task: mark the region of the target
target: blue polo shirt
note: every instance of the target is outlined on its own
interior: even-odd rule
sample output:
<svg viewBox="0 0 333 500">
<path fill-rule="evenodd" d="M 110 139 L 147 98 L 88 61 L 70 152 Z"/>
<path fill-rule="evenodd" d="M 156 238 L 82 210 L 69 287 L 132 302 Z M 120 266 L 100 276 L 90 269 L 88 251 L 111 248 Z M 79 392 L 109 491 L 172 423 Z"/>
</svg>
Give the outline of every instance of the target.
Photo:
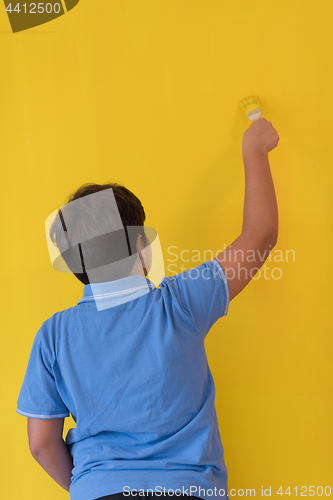
<svg viewBox="0 0 333 500">
<path fill-rule="evenodd" d="M 226 497 L 228 489 L 227 473 L 215 406 L 215 386 L 207 360 L 204 343 L 205 337 L 214 323 L 227 314 L 229 302 L 229 288 L 224 272 L 217 260 L 213 259 L 177 275 L 163 278 L 158 288 L 147 278 L 137 275 L 97 285 L 99 294 L 88 285 L 84 286 L 82 299 L 74 306 L 54 314 L 42 324 L 34 339 L 26 372 L 17 403 L 17 413 L 29 417 L 43 419 L 73 417 L 77 427 L 69 430 L 65 439 L 74 462 L 70 490 L 71 500 L 90 500 L 121 492 L 148 490 L 158 493 L 187 494 L 206 499 Z"/>
</svg>

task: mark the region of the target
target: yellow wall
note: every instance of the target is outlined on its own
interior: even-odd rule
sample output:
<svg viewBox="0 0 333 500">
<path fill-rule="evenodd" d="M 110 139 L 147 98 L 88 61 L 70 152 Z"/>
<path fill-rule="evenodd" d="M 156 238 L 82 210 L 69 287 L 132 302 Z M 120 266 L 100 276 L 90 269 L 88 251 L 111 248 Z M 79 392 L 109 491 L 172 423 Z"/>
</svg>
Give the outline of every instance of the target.
<svg viewBox="0 0 333 500">
<path fill-rule="evenodd" d="M 81 297 L 83 286 L 73 276 L 58 273 L 51 268 L 44 231 L 45 218 L 75 189 L 85 182 L 117 181 L 125 185 L 142 200 L 147 214 L 146 224 L 157 228 L 168 267 L 168 246 L 194 250 L 210 258 L 239 235 L 242 222 L 244 183 L 241 143 L 243 134 L 250 123 L 237 105 L 246 95 L 257 94 L 265 117 L 272 122 L 280 137 L 279 145 L 269 156 L 278 196 L 280 227 L 277 249 L 285 262 L 268 262 L 270 279 L 261 278 L 253 282 L 230 304 L 229 315 L 213 326 L 206 340 L 209 361 L 216 383 L 216 405 L 229 475 L 229 488 L 256 488 L 256 496 L 261 498 L 261 487 L 272 488 L 272 498 L 281 498 L 275 491 L 290 486 L 293 499 L 303 486 L 331 486 L 333 496 L 332 311 L 332 132 L 332 3 L 294 0 L 228 2 L 220 0 L 82 0 L 71 12 L 47 24 L 12 35 L 4 6 L 0 4 L 0 89 L 2 282 L 1 427 L 1 497 L 9 499 L 61 500 L 69 497 L 39 466 L 29 453 L 25 418 L 14 412 L 34 336 L 42 324 L 52 313 L 75 305 Z M 273 279 L 270 273 L 275 266 L 282 270 L 282 279 Z M 286 250 L 295 250 L 295 260 L 286 261 Z M 200 264 L 192 261 L 183 263 L 186 269 Z M 75 423 L 67 418 L 65 432 Z"/>
</svg>

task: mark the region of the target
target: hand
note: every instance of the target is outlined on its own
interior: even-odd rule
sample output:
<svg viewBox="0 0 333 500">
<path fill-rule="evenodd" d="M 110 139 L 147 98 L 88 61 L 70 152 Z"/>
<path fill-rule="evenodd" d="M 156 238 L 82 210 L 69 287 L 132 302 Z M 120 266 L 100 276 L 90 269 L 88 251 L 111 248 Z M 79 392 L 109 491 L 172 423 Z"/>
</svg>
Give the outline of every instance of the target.
<svg viewBox="0 0 333 500">
<path fill-rule="evenodd" d="M 266 154 L 270 151 L 276 147 L 279 141 L 279 137 L 276 131 L 272 125 L 269 121 L 261 117 L 257 120 L 253 122 L 250 126 L 245 132 L 243 137 L 242 146 L 243 152 L 249 149 L 258 151 Z"/>
</svg>

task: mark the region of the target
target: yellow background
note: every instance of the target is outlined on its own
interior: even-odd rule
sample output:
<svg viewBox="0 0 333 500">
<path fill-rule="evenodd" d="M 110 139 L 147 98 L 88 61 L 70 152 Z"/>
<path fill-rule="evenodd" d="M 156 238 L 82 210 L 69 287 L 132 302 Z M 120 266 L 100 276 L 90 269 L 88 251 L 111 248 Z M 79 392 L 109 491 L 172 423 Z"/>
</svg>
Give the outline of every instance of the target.
<svg viewBox="0 0 333 500">
<path fill-rule="evenodd" d="M 264 117 L 272 122 L 280 137 L 279 146 L 269 154 L 279 205 L 280 230 L 277 251 L 295 250 L 295 261 L 266 264 L 271 268 L 280 266 L 282 279 L 256 279 L 231 303 L 228 316 L 215 323 L 206 340 L 208 359 L 216 384 L 216 406 L 229 476 L 229 489 L 256 488 L 256 497 L 261 497 L 261 487 L 272 488 L 272 498 L 281 498 L 275 491 L 290 486 L 293 499 L 303 486 L 331 486 L 333 496 L 332 367 L 332 152 L 332 29 L 333 4 L 329 1 L 289 0 L 227 2 L 220 0 L 82 0 L 71 12 L 45 25 L 13 35 L 2 2 L 0 6 L 1 253 L 1 329 L 1 443 L 1 496 L 7 499 L 48 500 L 68 498 L 68 493 L 55 483 L 32 458 L 28 448 L 26 419 L 16 413 L 16 404 L 34 337 L 43 322 L 57 311 L 73 306 L 81 299 L 83 285 L 71 275 L 58 273 L 51 268 L 43 225 L 48 215 L 66 201 L 68 194 L 86 182 L 114 181 L 125 185 L 142 200 L 147 215 L 146 224 L 158 230 L 167 269 L 168 247 L 175 244 L 179 249 L 200 250 L 204 262 L 239 236 L 242 223 L 244 176 L 241 149 L 242 135 L 250 124 L 237 104 L 251 94 L 258 96 Z M 201 262 L 179 262 L 176 266 L 194 267 Z M 75 422 L 66 418 L 65 433 Z"/>
</svg>

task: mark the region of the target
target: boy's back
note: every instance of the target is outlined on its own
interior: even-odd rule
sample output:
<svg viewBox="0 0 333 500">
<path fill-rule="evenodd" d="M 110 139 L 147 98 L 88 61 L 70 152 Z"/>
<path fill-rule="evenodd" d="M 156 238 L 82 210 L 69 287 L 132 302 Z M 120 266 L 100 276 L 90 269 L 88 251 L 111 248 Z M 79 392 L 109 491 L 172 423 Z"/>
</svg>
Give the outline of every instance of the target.
<svg viewBox="0 0 333 500">
<path fill-rule="evenodd" d="M 143 276 L 135 275 L 112 282 L 100 284 L 102 291 L 100 301 L 108 306 L 103 310 L 98 310 L 89 284 L 84 287 L 83 297 L 76 306 L 57 313 L 44 322 L 35 339 L 25 378 L 18 402 L 18 412 L 29 417 L 44 418 L 59 418 L 69 416 L 68 409 L 76 422 L 76 429 L 69 430 L 66 440 L 74 460 L 73 476 L 70 491 L 72 500 L 93 500 L 98 497 L 131 490 L 167 488 L 185 494 L 208 498 L 214 486 L 222 497 L 227 491 L 227 471 L 224 461 L 214 402 L 215 394 L 214 382 L 207 362 L 204 339 L 212 325 L 221 317 L 227 314 L 229 299 L 228 285 L 222 267 L 213 259 L 178 275 L 163 279 L 159 288 Z"/>
</svg>

